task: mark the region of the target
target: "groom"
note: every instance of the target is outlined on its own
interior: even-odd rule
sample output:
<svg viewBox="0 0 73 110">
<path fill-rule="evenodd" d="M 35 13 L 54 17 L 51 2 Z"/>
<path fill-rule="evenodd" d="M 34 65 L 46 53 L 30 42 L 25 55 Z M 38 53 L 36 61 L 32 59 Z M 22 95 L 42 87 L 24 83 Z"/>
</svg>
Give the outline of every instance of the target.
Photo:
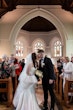
<svg viewBox="0 0 73 110">
<path fill-rule="evenodd" d="M 37 53 L 38 58 L 40 59 L 39 64 L 39 71 L 40 69 L 43 73 L 42 83 L 43 87 L 44 97 L 44 101 L 43 110 L 48 110 L 48 105 L 47 107 L 48 103 L 48 91 L 49 91 L 51 98 L 51 105 L 50 110 L 54 110 L 55 98 L 54 91 L 53 90 L 53 86 L 55 78 L 54 73 L 54 69 L 51 59 L 45 56 L 44 55 L 44 51 L 40 49 L 39 49 Z"/>
</svg>

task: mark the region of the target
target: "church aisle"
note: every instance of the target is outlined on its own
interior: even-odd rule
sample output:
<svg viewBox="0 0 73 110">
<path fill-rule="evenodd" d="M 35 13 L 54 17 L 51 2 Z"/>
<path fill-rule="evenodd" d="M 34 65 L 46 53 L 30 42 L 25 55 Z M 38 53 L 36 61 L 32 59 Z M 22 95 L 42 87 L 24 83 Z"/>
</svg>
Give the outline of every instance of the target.
<svg viewBox="0 0 73 110">
<path fill-rule="evenodd" d="M 39 106 L 42 108 L 43 96 L 43 92 L 41 88 L 37 88 L 36 90 L 36 94 Z M 60 102 L 59 106 L 58 104 L 59 108 L 59 109 L 58 109 L 57 105 L 55 103 L 55 110 L 66 110 L 73 110 L 73 104 L 70 109 L 67 109 L 64 105 L 63 108 L 64 109 L 60 109 L 62 108 L 62 104 L 63 106 L 64 104 L 64 102 L 59 100 Z M 0 103 L 0 110 L 13 110 L 13 107 L 8 107 L 10 108 L 6 107 L 6 104 L 4 103 Z M 48 108 L 50 106 L 50 97 L 49 95 L 48 102 Z M 59 97 L 56 93 L 58 100 L 59 98 Z M 48 109 L 48 110 L 49 110 L 50 109 Z"/>
<path fill-rule="evenodd" d="M 40 87 L 39 89 L 36 89 L 36 94 L 39 106 L 42 108 L 43 102 L 43 91 Z M 50 95 L 48 98 L 48 108 L 51 108 L 50 107 Z M 58 110 L 56 103 L 55 105 L 55 110 Z M 48 109 L 48 110 L 49 110 L 50 109 Z"/>
<path fill-rule="evenodd" d="M 36 88 L 36 94 L 39 106 L 42 108 L 43 96 L 43 90 L 40 88 Z M 5 103 L 3 104 L 4 103 L 0 103 L 0 110 L 13 110 L 13 107 L 11 107 L 7 108 Z M 50 98 L 49 96 L 48 101 L 49 105 L 47 106 L 50 106 Z M 55 106 L 55 110 L 58 110 L 56 104 Z"/>
</svg>

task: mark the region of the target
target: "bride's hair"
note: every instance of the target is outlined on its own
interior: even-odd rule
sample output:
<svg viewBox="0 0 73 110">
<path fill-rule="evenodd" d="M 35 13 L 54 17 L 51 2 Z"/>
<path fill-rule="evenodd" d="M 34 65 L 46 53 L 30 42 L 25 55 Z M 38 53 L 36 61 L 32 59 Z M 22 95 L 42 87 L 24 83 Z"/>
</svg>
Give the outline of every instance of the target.
<svg viewBox="0 0 73 110">
<path fill-rule="evenodd" d="M 19 77 L 19 81 L 24 81 L 25 79 L 24 74 L 26 76 L 28 65 L 31 63 L 33 63 L 34 67 L 36 67 L 36 53 L 32 53 L 28 55 L 27 54 L 26 60 L 25 67 L 24 67 L 22 72 L 21 73 Z"/>
<path fill-rule="evenodd" d="M 35 68 L 36 58 L 36 53 L 32 53 L 32 61 Z"/>
</svg>

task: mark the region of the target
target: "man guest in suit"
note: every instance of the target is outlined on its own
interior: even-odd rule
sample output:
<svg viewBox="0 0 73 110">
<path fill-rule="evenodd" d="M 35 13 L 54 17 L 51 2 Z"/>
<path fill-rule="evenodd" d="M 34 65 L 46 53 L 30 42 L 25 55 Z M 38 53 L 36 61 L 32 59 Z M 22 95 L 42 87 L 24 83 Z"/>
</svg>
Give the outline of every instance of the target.
<svg viewBox="0 0 73 110">
<path fill-rule="evenodd" d="M 51 98 L 51 105 L 50 110 L 54 110 L 55 98 L 54 91 L 53 90 L 53 86 L 55 78 L 54 73 L 54 67 L 52 63 L 51 59 L 44 55 L 44 51 L 40 49 L 39 49 L 37 53 L 38 58 L 40 59 L 39 64 L 39 71 L 40 69 L 43 73 L 42 83 L 44 95 L 44 101 L 43 110 L 48 110 L 48 105 L 47 107 L 48 103 L 48 91 L 49 91 Z"/>
</svg>

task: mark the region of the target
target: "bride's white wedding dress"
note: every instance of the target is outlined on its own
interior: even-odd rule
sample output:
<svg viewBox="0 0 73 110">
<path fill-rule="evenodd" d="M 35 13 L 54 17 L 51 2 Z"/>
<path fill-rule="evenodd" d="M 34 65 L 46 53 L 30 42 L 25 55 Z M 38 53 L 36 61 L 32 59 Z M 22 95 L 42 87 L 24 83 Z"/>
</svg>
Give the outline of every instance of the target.
<svg viewBox="0 0 73 110">
<path fill-rule="evenodd" d="M 18 85 L 17 89 L 14 96 L 13 103 L 13 104 L 16 108 L 16 110 L 41 110 L 39 107 L 36 97 L 35 90 L 35 86 L 37 82 L 37 80 L 34 74 L 35 70 L 35 69 L 33 66 L 30 70 L 30 74 L 29 72 L 30 75 L 27 75 L 27 73 L 23 73 L 26 74 L 24 76 L 24 80 L 21 80 Z"/>
</svg>

